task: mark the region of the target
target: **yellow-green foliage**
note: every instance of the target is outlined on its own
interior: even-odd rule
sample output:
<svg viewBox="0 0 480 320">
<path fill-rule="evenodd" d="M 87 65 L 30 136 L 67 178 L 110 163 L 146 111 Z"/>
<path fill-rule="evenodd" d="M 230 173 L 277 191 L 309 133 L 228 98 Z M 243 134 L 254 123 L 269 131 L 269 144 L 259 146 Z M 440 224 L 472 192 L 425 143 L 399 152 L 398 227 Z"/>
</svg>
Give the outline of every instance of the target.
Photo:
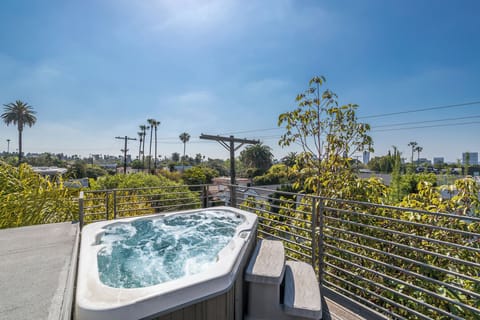
<svg viewBox="0 0 480 320">
<path fill-rule="evenodd" d="M 152 175 L 141 173 L 134 174 L 107 176 L 101 177 L 96 181 L 91 184 L 91 190 L 85 192 L 84 210 L 85 214 L 85 222 L 122 217 L 143 215 L 169 211 L 198 208 L 201 206 L 200 197 L 200 192 L 196 192 L 190 191 L 188 187 L 168 179 L 163 176 Z"/>
<path fill-rule="evenodd" d="M 354 296 L 369 300 L 375 305 L 409 319 L 422 319 L 415 312 L 434 319 L 449 319 L 441 310 L 466 319 L 480 319 L 480 313 L 452 303 L 457 302 L 478 310 L 480 306 L 480 252 L 480 222 L 471 218 L 480 216 L 479 188 L 472 178 L 458 179 L 452 187 L 452 199 L 443 200 L 437 188 L 427 181 L 420 181 L 416 187 L 417 193 L 408 194 L 398 205 L 403 208 L 370 204 L 365 202 L 380 204 L 391 199 L 388 188 L 376 179 L 339 181 L 335 195 L 344 197 L 343 199 L 325 198 L 284 194 L 283 196 L 272 194 L 269 202 L 249 198 L 241 204 L 241 208 L 257 213 L 259 220 L 259 236 L 264 237 L 283 239 L 287 255 L 291 258 L 311 262 L 312 250 L 315 256 L 323 261 L 323 277 L 325 282 L 342 289 Z M 324 222 L 322 240 L 318 226 L 312 233 L 312 212 L 321 213 Z M 319 257 L 321 243 L 324 256 Z M 433 307 L 421 306 L 420 301 Z M 436 295 L 453 301 L 439 299 Z M 438 211 L 451 214 L 436 214 Z M 318 262 L 314 267 L 318 272 Z M 405 306 L 400 309 L 396 304 Z"/>
<path fill-rule="evenodd" d="M 75 220 L 78 214 L 78 207 L 76 202 L 72 201 L 72 197 L 77 191 L 72 191 L 63 187 L 61 181 L 55 182 L 47 178 L 44 178 L 32 171 L 30 166 L 23 164 L 17 168 L 0 161 L 0 228 L 7 228 L 38 224 L 61 222 Z"/>
</svg>

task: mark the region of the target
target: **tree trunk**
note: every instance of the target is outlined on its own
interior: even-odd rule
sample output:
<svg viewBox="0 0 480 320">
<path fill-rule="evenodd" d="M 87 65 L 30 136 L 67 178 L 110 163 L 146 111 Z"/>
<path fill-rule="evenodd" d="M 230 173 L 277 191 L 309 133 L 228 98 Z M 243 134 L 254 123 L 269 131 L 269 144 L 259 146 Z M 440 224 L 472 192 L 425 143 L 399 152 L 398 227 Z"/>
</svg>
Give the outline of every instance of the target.
<svg viewBox="0 0 480 320">
<path fill-rule="evenodd" d="M 156 173 L 156 168 L 157 168 L 156 164 L 157 158 L 157 126 L 155 126 L 155 142 L 154 153 L 155 157 L 154 158 L 154 169 Z"/>
<path fill-rule="evenodd" d="M 148 167 L 150 173 L 151 171 L 151 163 L 152 147 L 152 142 L 153 130 L 153 126 L 151 126 L 150 131 L 151 131 L 150 134 L 150 139 L 149 152 Z"/>
<path fill-rule="evenodd" d="M 22 135 L 23 127 L 19 121 L 18 125 L 19 143 L 19 150 L 18 161 L 18 165 L 20 165 L 22 161 Z"/>
</svg>

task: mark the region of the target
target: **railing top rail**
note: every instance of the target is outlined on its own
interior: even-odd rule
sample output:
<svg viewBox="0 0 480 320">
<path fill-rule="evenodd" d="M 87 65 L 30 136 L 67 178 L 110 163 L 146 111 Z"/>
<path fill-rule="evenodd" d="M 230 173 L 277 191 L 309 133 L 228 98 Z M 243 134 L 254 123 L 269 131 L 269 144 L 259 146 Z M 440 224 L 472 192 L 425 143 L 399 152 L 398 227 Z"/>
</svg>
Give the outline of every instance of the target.
<svg viewBox="0 0 480 320">
<path fill-rule="evenodd" d="M 196 187 L 213 186 L 210 184 L 199 184 L 195 185 L 180 185 L 164 186 L 152 187 L 132 188 L 115 188 L 111 189 L 93 190 L 82 190 L 86 193 L 101 193 L 117 191 L 130 191 L 147 190 L 166 189 L 185 188 L 192 187 Z"/>
</svg>

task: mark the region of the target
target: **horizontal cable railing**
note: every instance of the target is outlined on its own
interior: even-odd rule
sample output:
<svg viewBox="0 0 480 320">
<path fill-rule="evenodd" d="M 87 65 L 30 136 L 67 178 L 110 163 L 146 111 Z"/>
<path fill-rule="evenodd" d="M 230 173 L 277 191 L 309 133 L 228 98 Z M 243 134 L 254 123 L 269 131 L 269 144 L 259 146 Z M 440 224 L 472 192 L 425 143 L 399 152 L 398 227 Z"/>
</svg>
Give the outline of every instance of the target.
<svg viewBox="0 0 480 320">
<path fill-rule="evenodd" d="M 135 216 L 198 208 L 217 205 L 222 205 L 225 203 L 211 197 L 208 185 L 183 185 L 181 186 L 172 186 L 101 190 L 91 190 L 83 191 L 81 200 L 80 220 L 84 223 Z"/>
<path fill-rule="evenodd" d="M 237 187 L 235 193 L 236 207 L 257 213 L 259 220 L 258 236 L 262 238 L 272 238 L 284 240 L 288 258 L 310 262 L 315 267 L 321 284 L 392 318 L 399 319 L 480 319 L 480 217 L 427 211 L 354 201 L 325 198 L 257 188 L 242 189 Z"/>
</svg>

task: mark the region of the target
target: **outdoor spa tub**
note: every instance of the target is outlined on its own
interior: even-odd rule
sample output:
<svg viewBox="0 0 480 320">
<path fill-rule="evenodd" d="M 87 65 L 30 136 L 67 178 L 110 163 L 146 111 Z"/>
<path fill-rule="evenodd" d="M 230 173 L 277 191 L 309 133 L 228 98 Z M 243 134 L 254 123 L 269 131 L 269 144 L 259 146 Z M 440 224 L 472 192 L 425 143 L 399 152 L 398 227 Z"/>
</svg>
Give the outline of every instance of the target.
<svg viewBox="0 0 480 320">
<path fill-rule="evenodd" d="M 171 319 L 241 319 L 245 293 L 243 281 L 243 273 L 254 246 L 257 221 L 256 215 L 245 211 L 228 207 L 210 208 L 92 223 L 84 227 L 82 231 L 76 294 L 75 319 L 79 320 L 92 319 Z"/>
</svg>

